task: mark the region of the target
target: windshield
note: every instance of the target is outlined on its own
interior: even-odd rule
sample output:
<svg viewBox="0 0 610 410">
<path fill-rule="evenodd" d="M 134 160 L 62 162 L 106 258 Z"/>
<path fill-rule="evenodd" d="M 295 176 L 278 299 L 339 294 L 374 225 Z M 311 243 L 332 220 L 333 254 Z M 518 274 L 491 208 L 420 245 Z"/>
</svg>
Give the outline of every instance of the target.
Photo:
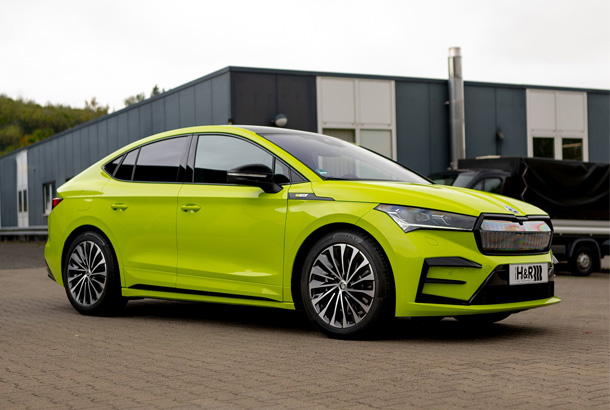
<svg viewBox="0 0 610 410">
<path fill-rule="evenodd" d="M 364 180 L 391 181 L 430 184 L 428 180 L 384 157 L 353 144 L 341 140 L 337 138 L 319 134 L 290 132 L 292 133 L 261 133 L 260 135 L 277 145 L 295 157 L 325 180 Z"/>
<path fill-rule="evenodd" d="M 456 176 L 454 175 L 451 175 L 447 176 L 441 176 L 437 177 L 433 176 L 429 176 L 430 179 L 437 184 L 446 185 L 450 186 L 455 184 L 454 183 L 455 179 L 456 181 Z"/>
<path fill-rule="evenodd" d="M 473 172 L 463 172 L 465 173 L 460 173 L 456 179 L 453 183 L 453 186 L 462 187 L 469 187 L 470 180 L 471 182 L 475 175 L 475 173 Z"/>
</svg>

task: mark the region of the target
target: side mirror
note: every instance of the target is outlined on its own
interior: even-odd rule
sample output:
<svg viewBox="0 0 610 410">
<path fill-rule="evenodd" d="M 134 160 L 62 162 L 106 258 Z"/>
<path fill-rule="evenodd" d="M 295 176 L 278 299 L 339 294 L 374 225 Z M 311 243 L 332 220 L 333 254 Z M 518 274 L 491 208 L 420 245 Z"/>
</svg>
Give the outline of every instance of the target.
<svg viewBox="0 0 610 410">
<path fill-rule="evenodd" d="M 227 183 L 252 186 L 256 186 L 262 189 L 266 193 L 276 193 L 281 191 L 282 187 L 273 181 L 273 173 L 272 169 L 265 165 L 261 164 L 248 164 L 231 169 L 227 173 Z"/>
</svg>

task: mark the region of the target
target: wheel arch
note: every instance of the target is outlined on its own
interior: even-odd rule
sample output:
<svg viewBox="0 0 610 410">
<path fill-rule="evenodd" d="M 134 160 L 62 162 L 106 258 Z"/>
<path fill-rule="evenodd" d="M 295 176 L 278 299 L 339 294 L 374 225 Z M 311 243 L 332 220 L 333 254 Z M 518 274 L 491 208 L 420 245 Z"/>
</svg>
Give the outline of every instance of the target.
<svg viewBox="0 0 610 410">
<path fill-rule="evenodd" d="M 569 260 L 573 259 L 575 250 L 580 246 L 587 246 L 594 252 L 594 256 L 596 256 L 593 261 L 593 269 L 599 270 L 601 267 L 601 261 L 602 255 L 600 247 L 598 243 L 594 239 L 588 238 L 580 238 L 570 242 L 566 254 Z"/>
<path fill-rule="evenodd" d="M 392 287 L 395 292 L 394 279 L 394 275 L 391 264 L 386 251 L 376 238 L 371 233 L 359 226 L 353 224 L 341 222 L 336 222 L 318 228 L 314 231 L 304 240 L 300 246 L 293 263 L 291 275 L 291 295 L 296 309 L 303 309 L 303 302 L 301 298 L 300 285 L 300 278 L 301 272 L 306 256 L 313 245 L 324 236 L 331 232 L 341 230 L 350 230 L 358 232 L 368 237 L 378 245 L 382 253 L 382 257 L 385 259 L 390 270 L 390 279 L 392 282 Z"/>
<path fill-rule="evenodd" d="M 119 270 L 117 254 L 111 240 L 105 232 L 98 227 L 93 225 L 85 224 L 87 225 L 82 225 L 74 229 L 68 236 L 64 242 L 62 251 L 61 260 L 61 274 L 63 279 L 63 272 L 68 251 L 72 243 L 76 237 L 85 232 L 94 232 L 102 236 L 108 243 L 111 250 L 113 254 L 116 265 L 115 267 L 120 277 L 120 270 Z"/>
</svg>

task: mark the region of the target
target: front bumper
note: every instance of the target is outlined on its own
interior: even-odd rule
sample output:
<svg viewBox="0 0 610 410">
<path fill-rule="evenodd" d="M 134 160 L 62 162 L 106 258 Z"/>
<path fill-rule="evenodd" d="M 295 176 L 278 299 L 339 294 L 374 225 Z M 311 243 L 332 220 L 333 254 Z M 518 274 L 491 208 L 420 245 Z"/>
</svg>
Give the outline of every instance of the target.
<svg viewBox="0 0 610 410">
<path fill-rule="evenodd" d="M 371 212 L 359 221 L 359 225 L 374 235 L 386 252 L 392 266 L 396 295 L 396 317 L 450 316 L 519 311 L 550 305 L 561 301 L 554 294 L 554 278 L 551 252 L 536 254 L 487 255 L 480 252 L 474 233 L 436 230 L 422 230 L 405 233 L 386 215 L 380 212 Z M 544 284 L 509 286 L 507 274 L 509 264 L 542 264 L 549 264 L 549 282 Z"/>
</svg>

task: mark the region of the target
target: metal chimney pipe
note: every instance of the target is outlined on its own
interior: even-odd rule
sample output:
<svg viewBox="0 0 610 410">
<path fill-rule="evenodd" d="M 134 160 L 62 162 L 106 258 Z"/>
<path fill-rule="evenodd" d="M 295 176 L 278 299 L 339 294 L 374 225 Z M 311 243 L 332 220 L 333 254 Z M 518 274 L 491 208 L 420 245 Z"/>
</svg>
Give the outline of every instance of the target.
<svg viewBox="0 0 610 410">
<path fill-rule="evenodd" d="M 448 65 L 449 67 L 449 79 L 448 83 L 449 87 L 450 122 L 451 144 L 451 161 L 450 165 L 452 169 L 457 169 L 458 159 L 465 158 L 465 126 L 464 103 L 464 86 L 462 72 L 461 55 L 461 51 L 460 47 L 453 47 L 449 49 Z"/>
</svg>

